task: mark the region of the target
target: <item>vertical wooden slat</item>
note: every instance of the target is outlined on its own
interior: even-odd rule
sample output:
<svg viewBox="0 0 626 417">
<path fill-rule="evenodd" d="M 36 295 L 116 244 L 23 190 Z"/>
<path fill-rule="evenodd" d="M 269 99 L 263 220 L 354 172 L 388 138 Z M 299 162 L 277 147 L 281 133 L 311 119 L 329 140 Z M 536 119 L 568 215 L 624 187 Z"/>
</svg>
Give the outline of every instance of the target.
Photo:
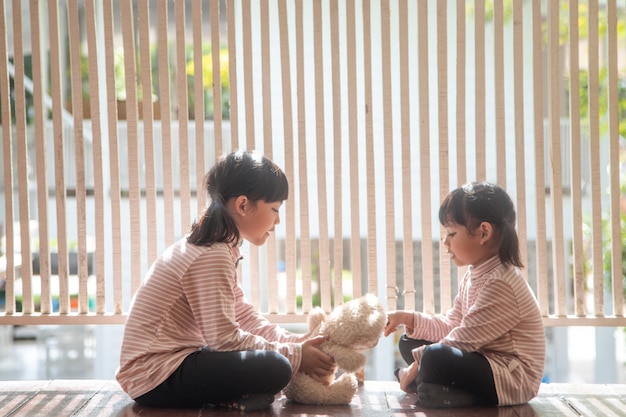
<svg viewBox="0 0 626 417">
<path fill-rule="evenodd" d="M 485 81 L 485 0 L 475 0 L 475 63 L 475 135 L 476 163 L 475 180 L 479 181 L 486 180 L 486 104 Z"/>
<path fill-rule="evenodd" d="M 235 23 L 237 11 L 234 0 L 228 0 L 227 4 L 228 40 L 229 62 L 229 82 L 230 92 L 229 96 L 230 102 L 230 123 L 231 133 L 230 150 L 240 149 L 239 140 L 239 129 L 238 90 L 237 67 L 237 54 L 236 31 L 237 27 Z M 237 269 L 238 275 L 241 278 L 242 268 L 242 263 L 240 262 Z"/>
<path fill-rule="evenodd" d="M 535 141 L 535 184 L 536 210 L 535 214 L 537 223 L 536 258 L 537 294 L 541 311 L 543 316 L 549 315 L 548 267 L 547 262 L 547 235 L 546 214 L 544 153 L 544 134 L 542 56 L 543 43 L 542 38 L 542 19 L 540 2 L 532 2 L 533 76 L 534 135 Z"/>
<path fill-rule="evenodd" d="M 170 89 L 171 85 L 170 80 L 170 64 L 168 38 L 168 5 L 166 1 L 157 2 L 158 18 L 157 46 L 158 60 L 159 88 L 159 97 L 161 124 L 161 130 L 162 152 L 161 150 L 163 177 L 163 199 L 164 225 L 166 245 L 167 246 L 173 243 L 175 238 L 174 219 L 174 196 L 172 150 L 172 122 Z"/>
<path fill-rule="evenodd" d="M 598 0 L 590 0 L 588 6 L 588 33 L 589 51 L 588 94 L 589 100 L 588 104 L 589 126 L 591 169 L 591 205 L 592 227 L 592 259 L 594 315 L 599 316 L 604 315 L 603 259 L 602 248 L 602 191 L 601 176 L 600 145 L 599 96 L 598 92 L 599 86 L 599 41 Z"/>
<path fill-rule="evenodd" d="M 333 140 L 333 149 L 334 159 L 333 163 L 334 219 L 333 260 L 334 282 L 334 295 L 335 305 L 341 304 L 343 300 L 343 224 L 342 220 L 343 210 L 342 161 L 344 157 L 342 150 L 343 138 L 341 126 L 342 122 L 341 88 L 340 77 L 334 76 L 332 80 Z M 339 25 L 339 13 L 338 0 L 331 0 L 329 4 L 330 10 L 331 52 L 331 66 L 333 74 L 341 74 L 340 30 Z"/>
<path fill-rule="evenodd" d="M 457 0 L 456 15 L 456 117 L 456 157 L 457 185 L 463 184 L 467 182 L 467 162 L 466 139 L 466 45 L 466 15 L 465 11 L 466 5 L 466 0 Z"/>
<path fill-rule="evenodd" d="M 359 151 L 357 117 L 358 111 L 355 105 L 358 101 L 357 96 L 356 73 L 357 64 L 356 57 L 356 26 L 355 5 L 354 1 L 347 1 L 346 6 L 346 67 L 349 75 L 347 81 L 348 105 L 348 147 L 350 155 L 358 155 Z M 363 283 L 361 269 L 361 223 L 359 183 L 359 158 L 350 158 L 350 177 L 350 261 L 352 273 L 352 291 L 353 297 L 360 297 L 363 292 Z M 368 283 L 372 285 L 372 278 Z M 371 286 L 367 288 L 377 288 Z"/>
<path fill-rule="evenodd" d="M 83 314 L 88 312 L 86 245 L 86 198 L 83 117 L 82 79 L 81 64 L 80 29 L 79 25 L 78 6 L 76 0 L 68 0 L 69 42 L 71 76 L 70 78 L 72 95 L 73 125 L 75 156 L 76 203 L 78 240 L 78 279 L 79 283 L 78 296 L 78 312 Z"/>
<path fill-rule="evenodd" d="M 118 131 L 117 112 L 117 103 L 115 91 L 115 65 L 113 36 L 114 36 L 113 8 L 111 2 L 103 2 L 104 40 L 105 54 L 106 81 L 108 124 L 108 147 L 110 193 L 109 191 L 111 224 L 111 254 L 108 258 L 112 264 L 113 310 L 113 314 L 122 314 L 123 308 L 122 239 L 121 235 L 120 178 Z M 104 247 L 100 249 L 106 254 Z"/>
<path fill-rule="evenodd" d="M 179 182 L 180 209 L 181 213 L 181 231 L 186 232 L 190 226 L 190 204 L 189 151 L 189 112 L 187 82 L 186 59 L 186 49 L 185 2 L 175 1 L 176 41 L 177 88 L 178 110 L 178 119 L 179 129 L 178 133 L 179 167 L 180 171 L 177 175 Z"/>
<path fill-rule="evenodd" d="M 467 123 L 466 119 L 467 99 L 467 54 L 466 49 L 467 39 L 466 29 L 467 25 L 466 0 L 457 0 L 456 9 L 456 40 L 457 42 L 456 55 L 457 62 L 456 79 L 456 150 L 457 156 L 456 160 L 457 182 L 451 189 L 471 181 L 468 177 L 468 171 L 467 162 L 469 157 L 467 146 Z M 468 267 L 457 267 L 456 272 L 458 277 L 463 276 Z M 440 244 L 440 255 L 449 257 L 446 249 L 442 241 Z M 476 180 L 475 174 L 471 174 L 471 179 Z"/>
<path fill-rule="evenodd" d="M 513 5 L 513 76 L 514 80 L 513 85 L 514 101 L 515 157 L 515 179 L 517 199 L 517 227 L 518 239 L 520 243 L 520 254 L 523 265 L 522 273 L 527 280 L 528 278 L 527 212 L 526 189 L 526 167 L 524 121 L 524 109 L 525 105 L 524 94 L 524 57 L 523 42 L 524 38 L 523 13 L 523 0 L 514 0 Z"/>
<path fill-rule="evenodd" d="M 390 18 L 390 0 L 382 0 L 380 5 L 381 31 L 381 53 L 382 69 L 381 73 L 382 95 L 382 111 L 384 160 L 385 208 L 385 244 L 387 284 L 387 299 L 396 298 L 396 256 L 395 219 L 394 168 L 393 112 L 391 89 L 391 61 Z"/>
<path fill-rule="evenodd" d="M 20 236 L 22 262 L 21 267 L 22 297 L 22 304 L 23 312 L 27 314 L 32 313 L 34 308 L 32 288 L 32 267 L 29 261 L 31 248 L 30 239 L 30 223 L 29 214 L 30 210 L 28 176 L 28 166 L 26 116 L 25 88 L 24 84 L 25 72 L 24 55 L 22 35 L 23 31 L 21 19 L 13 19 L 13 42 L 14 53 L 13 57 L 15 74 L 14 78 L 15 98 L 15 123 L 17 166 Z M 22 15 L 21 1 L 13 0 L 13 15 L 18 16 Z"/>
<path fill-rule="evenodd" d="M 290 195 L 285 204 L 285 219 L 286 225 L 285 248 L 286 303 L 286 314 L 295 314 L 297 306 L 296 299 L 296 231 L 295 204 L 294 143 L 293 109 L 291 79 L 291 65 L 289 41 L 289 23 L 286 2 L 278 2 L 279 25 L 282 29 L 280 33 L 281 73 L 282 85 L 284 145 L 285 171 L 290 189 Z"/>
<path fill-rule="evenodd" d="M 616 0 L 607 0 L 607 8 L 608 26 L 607 30 L 608 44 L 608 84 L 609 90 L 608 97 L 609 103 L 608 107 L 609 117 L 609 136 L 610 172 L 609 177 L 610 191 L 611 256 L 611 268 L 613 303 L 613 314 L 617 316 L 624 316 L 623 268 L 622 245 L 620 211 L 620 145 L 618 103 L 619 97 L 618 80 L 617 21 L 617 11 Z"/>
<path fill-rule="evenodd" d="M 556 314 L 560 316 L 566 315 L 565 270 L 563 232 L 563 187 L 562 162 L 560 132 L 560 109 L 559 90 L 560 80 L 559 17 L 559 2 L 550 2 L 548 9 L 548 54 L 549 58 L 548 65 L 549 70 L 548 77 L 549 82 L 548 99 L 549 134 L 550 154 L 550 179 L 552 226 L 552 259 Z"/>
<path fill-rule="evenodd" d="M 437 60 L 438 112 L 439 138 L 438 142 L 439 150 L 439 197 L 442 201 L 449 191 L 450 185 L 449 148 L 450 140 L 448 128 L 448 108 L 449 104 L 448 97 L 448 49 L 447 45 L 448 41 L 447 34 L 448 26 L 447 22 L 448 8 L 447 2 L 437 2 Z M 439 246 L 439 263 L 440 311 L 444 312 L 451 308 L 452 298 L 450 259 L 441 240 Z"/>
<path fill-rule="evenodd" d="M 303 21 L 305 12 L 301 2 L 296 2 L 295 15 L 296 13 L 296 34 L 297 92 L 298 149 L 298 153 L 300 205 L 300 253 L 302 280 L 302 312 L 306 314 L 312 308 L 311 281 L 311 251 L 309 221 L 308 174 L 306 144 L 307 143 L 305 106 L 304 53 L 304 29 Z"/>
<path fill-rule="evenodd" d="M 582 214 L 582 178 L 580 166 L 582 162 L 581 147 L 580 112 L 580 94 L 569 94 L 570 129 L 571 165 L 570 169 L 572 204 L 572 229 L 573 240 L 572 244 L 574 313 L 578 316 L 585 316 L 585 278 L 583 265 L 584 253 L 582 234 L 583 221 Z M 569 88 L 570 92 L 580 92 L 580 87 L 579 75 L 580 71 L 579 52 L 578 8 L 579 8 L 578 0 L 571 0 L 569 7 L 569 65 L 570 69 Z"/>
<path fill-rule="evenodd" d="M 105 289 L 106 285 L 105 276 L 105 229 L 110 227 L 105 221 L 105 193 L 104 189 L 102 137 L 100 103 L 100 84 L 98 51 L 99 47 L 96 36 L 96 6 L 94 0 L 86 0 L 85 5 L 85 29 L 87 37 L 89 64 L 89 95 L 95 99 L 90 100 L 91 128 L 91 137 L 93 154 L 92 158 L 94 178 L 94 190 L 95 250 L 95 266 L 96 283 L 95 306 L 96 313 L 101 314 L 105 313 L 106 309 Z"/>
<path fill-rule="evenodd" d="M 255 117 L 254 94 L 254 87 L 252 53 L 252 42 L 251 13 L 252 1 L 242 1 L 242 44 L 243 66 L 244 96 L 245 118 L 245 135 L 243 147 L 248 150 L 252 150 L 256 149 L 255 134 Z M 250 266 L 251 300 L 254 305 L 259 308 L 261 301 L 260 297 L 259 254 L 258 246 L 253 245 L 249 245 Z"/>
<path fill-rule="evenodd" d="M 378 260 L 377 246 L 376 191 L 375 155 L 373 125 L 372 59 L 371 0 L 362 0 L 363 42 L 364 94 L 365 100 L 365 139 L 366 155 L 365 162 L 367 189 L 367 261 L 368 291 L 379 294 L 382 289 L 375 291 L 379 286 L 377 270 Z M 359 210 L 353 211 L 351 218 L 352 240 L 352 249 L 353 297 L 361 296 L 360 281 L 360 221 Z M 354 2 L 348 2 L 352 9 L 347 11 L 347 36 L 348 40 L 352 39 L 352 43 L 348 42 L 348 56 L 356 65 L 356 59 L 353 47 L 356 18 L 351 18 L 354 14 Z M 358 182 L 358 167 L 354 160 L 351 166 L 351 199 L 353 206 L 358 200 L 359 193 L 357 188 Z M 393 282 L 393 295 L 388 283 L 385 293 L 387 309 L 392 310 L 396 308 L 396 286 Z M 356 74 L 354 68 L 349 72 L 348 81 L 349 91 L 352 82 L 353 95 L 349 97 L 349 101 L 354 103 L 356 96 Z M 350 138 L 350 154 L 355 155 L 357 145 L 356 134 Z M 347 116 L 349 120 L 357 116 L 351 113 Z"/>
<path fill-rule="evenodd" d="M 213 73 L 213 126 L 215 155 L 218 156 L 222 154 L 223 129 L 222 128 L 222 102 L 221 57 L 220 22 L 220 1 L 212 1 L 210 4 L 211 40 L 211 46 Z M 198 13 L 194 12 L 194 27 L 198 33 L 194 38 L 194 44 L 200 44 L 195 46 L 201 56 L 201 28 L 202 23 L 200 2 L 194 2 Z M 196 99 L 198 102 L 203 95 L 202 90 L 198 90 Z M 199 157 L 204 155 L 198 151 L 198 162 L 202 162 L 201 166 L 204 167 L 204 162 Z M 202 141 L 204 136 L 201 136 L 197 133 L 198 142 Z M 197 125 L 204 125 L 204 123 L 198 123 L 198 116 L 196 116 Z M 197 83 L 202 86 L 201 80 L 196 79 Z M 201 67 L 197 71 L 202 74 Z M 202 122 L 204 119 L 204 113 L 202 113 Z M 202 63 L 200 58 L 200 64 Z"/>
<path fill-rule="evenodd" d="M 419 67 L 418 71 L 419 105 L 419 112 L 420 162 L 421 194 L 422 247 L 421 254 L 422 258 L 423 304 L 423 311 L 430 313 L 435 313 L 433 267 L 432 221 L 431 212 L 431 179 L 430 148 L 429 93 L 428 46 L 429 41 L 428 30 L 428 9 L 427 2 L 418 2 L 418 45 Z"/>
<path fill-rule="evenodd" d="M 139 51 L 141 67 L 141 86 L 143 93 L 142 101 L 143 119 L 143 132 L 145 183 L 145 214 L 147 238 L 146 242 L 148 265 L 152 264 L 158 256 L 158 242 L 157 233 L 158 229 L 156 195 L 156 177 L 154 143 L 154 123 L 152 89 L 152 75 L 150 45 L 150 25 L 148 0 L 142 0 L 137 3 L 138 13 Z"/>
<path fill-rule="evenodd" d="M 413 214 L 412 191 L 411 157 L 403 157 L 401 162 L 402 178 L 400 186 L 403 190 L 402 196 L 403 246 L 403 273 L 405 308 L 415 310 L 415 285 L 413 251 Z M 399 20 L 399 55 L 400 77 L 400 113 L 401 155 L 411 155 L 411 115 L 409 79 L 409 45 L 408 24 L 409 16 L 407 0 L 401 0 L 399 4 L 398 16 Z"/>
<path fill-rule="evenodd" d="M 504 77 L 504 31 L 503 26 L 504 22 L 503 11 L 503 2 L 497 1 L 493 3 L 494 11 L 494 79 L 495 101 L 495 131 L 497 171 L 496 176 L 498 184 L 506 188 L 507 184 L 507 171 L 506 142 L 505 119 L 505 103 L 504 96 L 505 92 Z"/>
<path fill-rule="evenodd" d="M 321 305 L 324 310 L 328 312 L 332 309 L 331 305 L 330 264 L 329 259 L 328 216 L 326 166 L 326 149 L 324 87 L 324 64 L 322 28 L 322 2 L 313 2 L 313 22 L 315 89 L 315 118 L 317 173 L 317 198 L 319 229 L 318 250 L 319 257 L 318 278 L 320 287 Z"/>
<path fill-rule="evenodd" d="M 231 149 L 238 149 L 239 137 L 239 130 L 238 93 L 237 66 L 236 32 L 237 28 L 235 24 L 236 20 L 236 15 L 235 0 L 227 0 L 228 43 L 229 61 L 229 88 L 230 92 L 229 96 L 230 104 L 229 110 L 230 114 L 231 144 Z"/>
<path fill-rule="evenodd" d="M 203 53 L 202 19 L 203 11 L 201 1 L 194 1 L 192 5 L 193 49 L 194 73 L 194 111 L 195 133 L 196 189 L 197 213 L 199 217 L 206 205 L 206 194 L 204 188 L 204 182 L 206 170 L 205 163 L 205 115 L 204 94 Z M 210 5 L 211 31 L 211 48 L 213 59 L 213 83 L 219 82 L 218 86 L 213 85 L 214 117 L 214 157 L 219 157 L 222 152 L 221 80 L 219 68 L 220 62 L 220 55 L 215 51 L 220 49 L 219 16 L 219 8 L 220 2 L 212 1 Z M 216 66 L 218 67 L 216 80 Z"/>
<path fill-rule="evenodd" d="M 273 150 L 272 100 L 271 87 L 271 61 L 269 20 L 270 18 L 268 0 L 260 1 L 261 50 L 262 93 L 263 137 L 264 141 L 263 148 L 263 153 L 270 159 L 274 159 Z M 278 313 L 278 295 L 277 268 L 276 239 L 275 233 L 271 233 L 265 245 L 267 252 L 267 294 L 269 313 L 273 314 Z"/>
<path fill-rule="evenodd" d="M 5 289 L 5 311 L 8 316 L 15 313 L 16 306 L 15 301 L 15 264 L 14 237 L 14 202 L 13 191 L 14 187 L 13 168 L 13 144 L 11 104 L 10 97 L 11 92 L 7 65 L 0 65 L 0 103 L 2 127 L 3 162 L 5 213 L 4 219 L 5 223 L 4 227 L 6 236 L 6 266 Z M 7 46 L 7 25 L 4 1 L 0 5 L 0 61 L 8 63 Z"/>
<path fill-rule="evenodd" d="M 124 65 L 126 93 L 127 132 L 128 136 L 127 144 L 129 191 L 130 244 L 130 284 L 131 294 L 135 293 L 141 282 L 141 250 L 142 246 L 141 223 L 141 203 L 139 169 L 139 145 L 137 140 L 131 140 L 138 137 L 137 75 L 135 57 L 136 57 L 134 35 L 135 37 L 133 6 L 131 0 L 124 0 L 120 2 L 121 10 L 122 36 L 124 51 Z"/>
<path fill-rule="evenodd" d="M 47 150 L 46 115 L 44 105 L 44 82 L 42 66 L 42 55 L 40 15 L 40 9 L 42 5 L 39 1 L 30 0 L 30 16 L 32 51 L 32 71 L 33 91 L 34 125 L 37 178 L 37 209 L 39 236 L 39 269 L 41 294 L 40 299 L 40 310 L 42 314 L 48 314 L 52 312 L 51 302 L 50 279 L 50 256 L 48 243 L 48 191 L 47 168 Z"/>
<path fill-rule="evenodd" d="M 245 109 L 245 130 L 246 136 L 242 142 L 247 150 L 253 150 L 256 148 L 255 137 L 255 123 L 254 88 L 252 53 L 252 37 L 251 10 L 252 4 L 251 0 L 242 0 L 242 47 L 243 67 L 244 97 L 245 101 L 243 105 Z"/>
</svg>

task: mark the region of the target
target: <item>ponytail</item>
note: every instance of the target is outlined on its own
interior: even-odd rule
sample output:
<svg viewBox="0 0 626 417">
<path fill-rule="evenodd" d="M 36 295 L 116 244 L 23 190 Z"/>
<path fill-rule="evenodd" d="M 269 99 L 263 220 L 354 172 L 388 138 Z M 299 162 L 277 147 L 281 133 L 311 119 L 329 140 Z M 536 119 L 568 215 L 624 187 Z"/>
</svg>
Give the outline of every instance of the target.
<svg viewBox="0 0 626 417">
<path fill-rule="evenodd" d="M 192 225 L 191 232 L 188 238 L 188 242 L 200 246 L 208 246 L 216 242 L 232 243 L 239 241 L 239 232 L 234 221 L 228 212 L 222 198 L 217 198 L 209 205 L 201 215 L 198 221 Z"/>
<path fill-rule="evenodd" d="M 500 245 L 498 253 L 501 261 L 505 265 L 509 264 L 523 269 L 523 264 L 521 260 L 518 237 L 514 225 L 505 220 L 504 222 L 497 226 L 498 233 L 500 237 Z"/>
</svg>

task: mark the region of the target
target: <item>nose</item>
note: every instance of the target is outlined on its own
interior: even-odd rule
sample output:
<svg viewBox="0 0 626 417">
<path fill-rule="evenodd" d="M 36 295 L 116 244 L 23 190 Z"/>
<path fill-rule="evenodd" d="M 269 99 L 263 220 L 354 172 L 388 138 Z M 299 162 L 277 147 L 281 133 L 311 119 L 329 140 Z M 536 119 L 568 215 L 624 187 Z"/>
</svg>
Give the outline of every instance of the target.
<svg viewBox="0 0 626 417">
<path fill-rule="evenodd" d="M 281 224 L 280 223 L 280 216 L 277 212 L 275 220 L 275 225 Z"/>
</svg>

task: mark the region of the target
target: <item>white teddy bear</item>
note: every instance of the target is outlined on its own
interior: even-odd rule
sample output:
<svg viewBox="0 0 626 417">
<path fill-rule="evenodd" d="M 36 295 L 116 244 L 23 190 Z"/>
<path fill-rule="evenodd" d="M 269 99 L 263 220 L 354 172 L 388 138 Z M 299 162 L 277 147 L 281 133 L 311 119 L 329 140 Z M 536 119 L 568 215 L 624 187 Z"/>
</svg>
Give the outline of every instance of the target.
<svg viewBox="0 0 626 417">
<path fill-rule="evenodd" d="M 284 392 L 287 398 L 303 404 L 330 405 L 350 404 L 359 384 L 354 373 L 364 367 L 366 361 L 366 357 L 363 352 L 376 346 L 384 328 L 386 320 L 386 313 L 383 306 L 372 293 L 337 306 L 328 317 L 320 307 L 315 308 L 308 314 L 308 323 L 311 337 L 323 334 L 329 338 L 320 345 L 320 349 L 334 358 L 339 370 L 344 371 L 342 375 L 337 378 L 331 376 L 327 386 L 302 373 L 294 375 L 289 385 L 285 388 Z"/>
</svg>

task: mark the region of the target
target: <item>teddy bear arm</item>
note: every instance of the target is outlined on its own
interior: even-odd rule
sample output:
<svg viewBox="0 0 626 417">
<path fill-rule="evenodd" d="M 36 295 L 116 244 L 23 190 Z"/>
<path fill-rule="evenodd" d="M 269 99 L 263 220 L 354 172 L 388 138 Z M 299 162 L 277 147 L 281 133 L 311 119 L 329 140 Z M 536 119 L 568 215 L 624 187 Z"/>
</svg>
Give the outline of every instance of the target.
<svg viewBox="0 0 626 417">
<path fill-rule="evenodd" d="M 349 372 L 355 372 L 363 367 L 366 362 L 366 357 L 363 353 L 355 351 L 351 348 L 337 345 L 326 346 L 325 352 L 333 357 L 339 368 Z"/>
</svg>

